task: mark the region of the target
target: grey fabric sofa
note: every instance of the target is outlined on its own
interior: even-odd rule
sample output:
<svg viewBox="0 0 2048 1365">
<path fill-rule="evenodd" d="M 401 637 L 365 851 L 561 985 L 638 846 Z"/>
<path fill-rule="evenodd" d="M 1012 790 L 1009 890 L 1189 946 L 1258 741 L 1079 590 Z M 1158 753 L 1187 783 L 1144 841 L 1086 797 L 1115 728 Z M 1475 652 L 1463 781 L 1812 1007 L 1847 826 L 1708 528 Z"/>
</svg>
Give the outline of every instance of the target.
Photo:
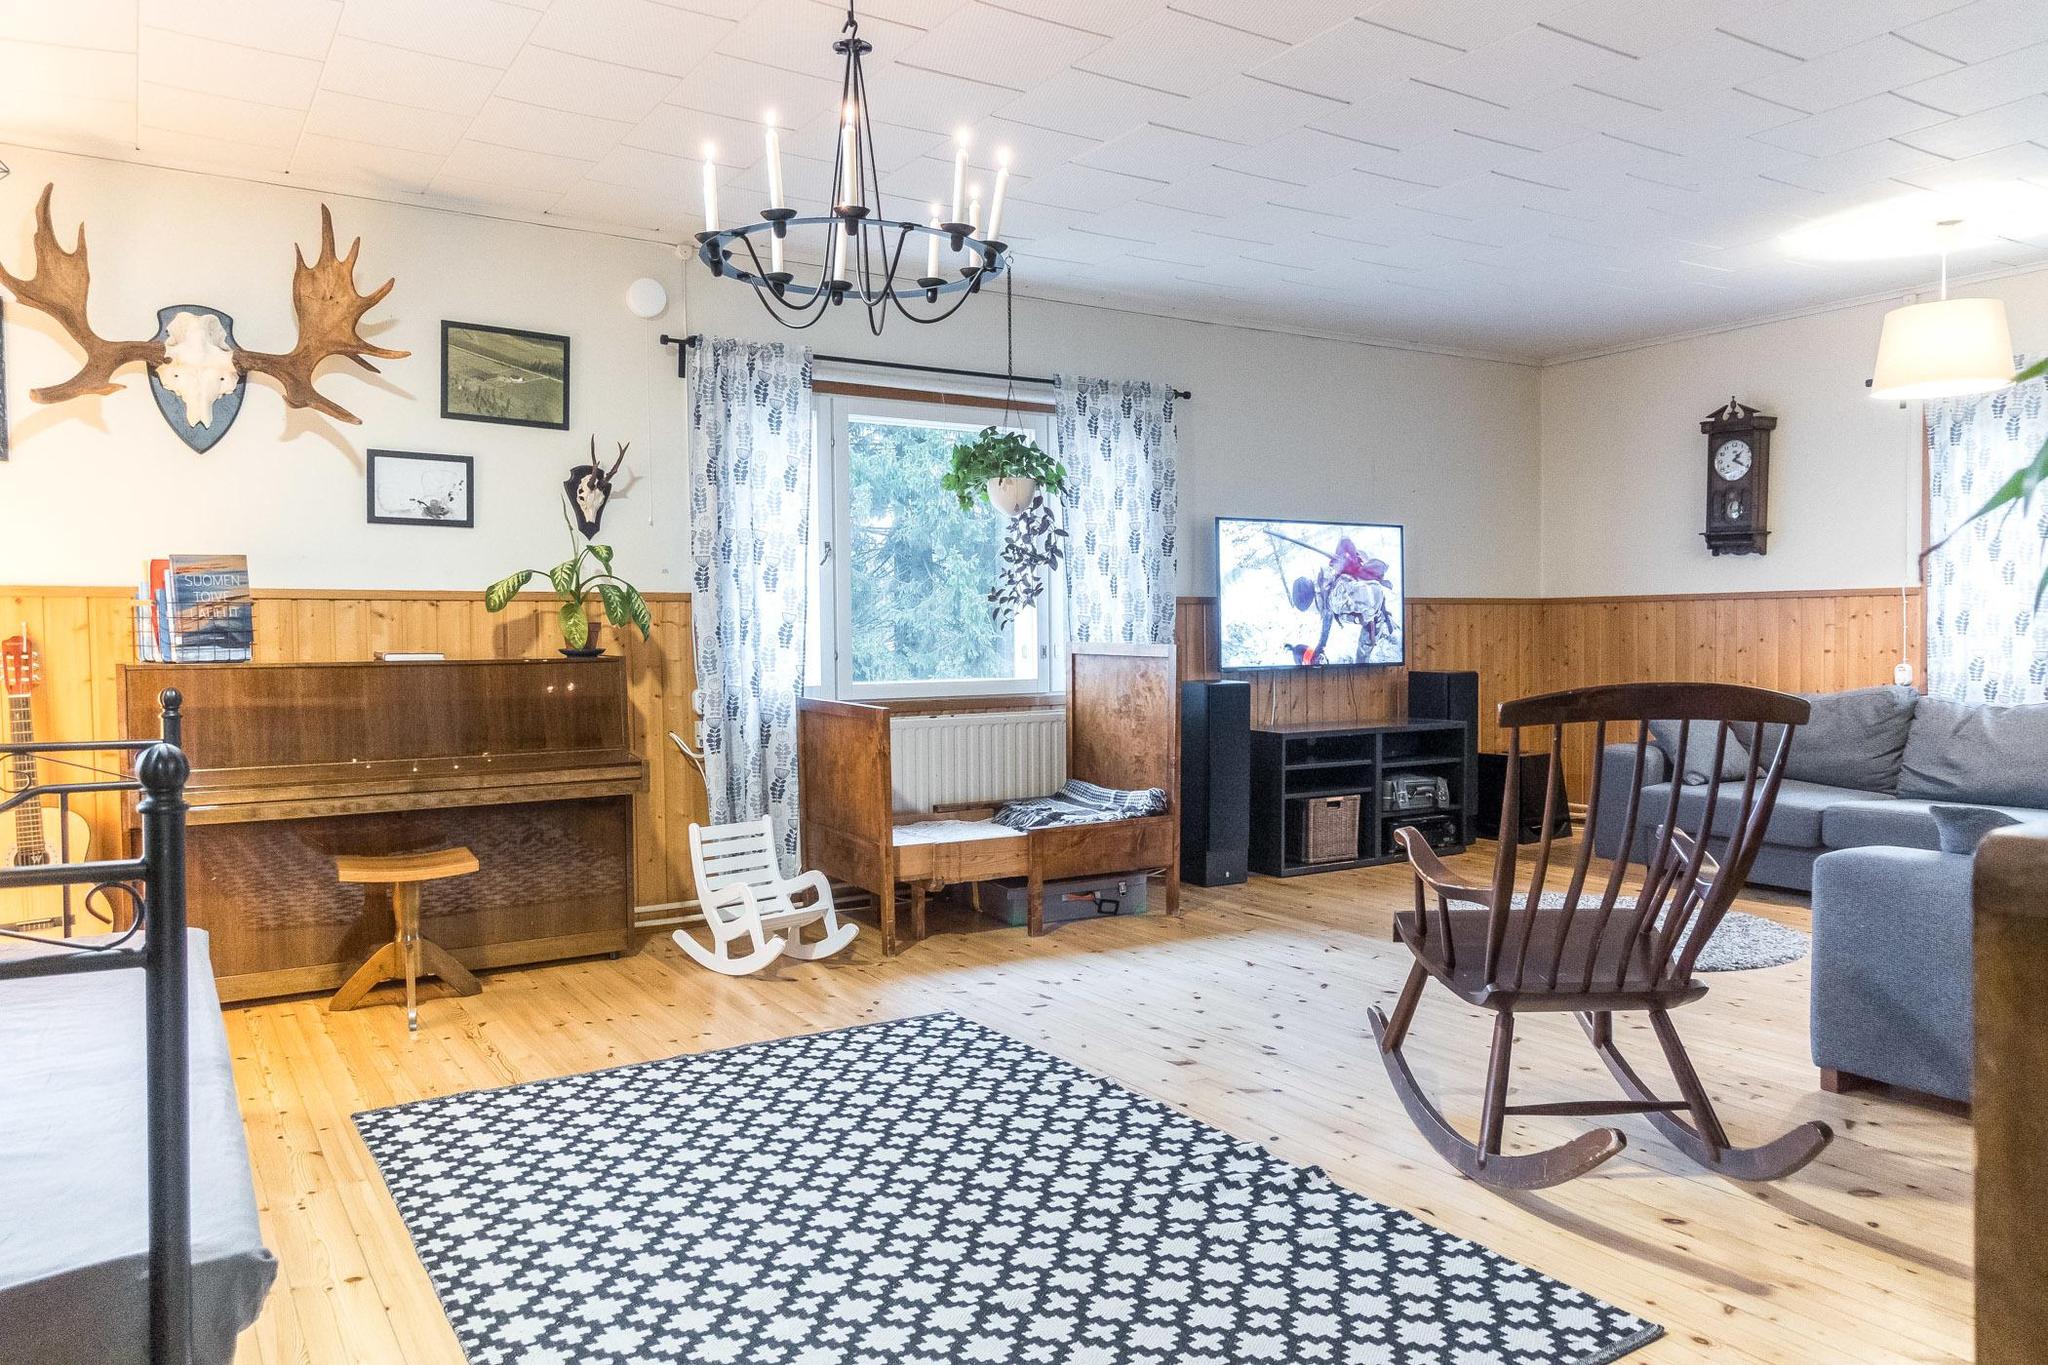
<svg viewBox="0 0 2048 1365">
<path fill-rule="evenodd" d="M 1930 850 L 1940 847 L 1930 805 L 1952 803 L 1994 807 L 2023 820 L 2048 818 L 2048 705 L 1977 707 L 1926 698 L 1904 687 L 1884 687 L 1810 696 L 1814 718 L 1795 736 L 1766 840 L 1748 879 L 1755 884 L 1805 891 L 1813 889 L 1816 862 L 1832 850 L 1877 847 Z M 1678 810 L 1685 827 L 1694 828 L 1707 799 L 1713 754 L 1711 731 L 1691 737 L 1683 756 L 1676 751 L 1676 734 L 1662 733 L 1645 749 L 1645 788 L 1635 856 L 1641 857 L 1668 802 L 1672 782 L 1683 767 Z M 1618 855 L 1626 802 L 1602 802 L 1601 820 L 1593 832 L 1597 853 L 1609 859 Z M 1610 745 L 1602 755 L 1602 781 L 1623 789 L 1632 780 L 1635 744 Z M 1725 830 L 1733 822 L 1741 802 L 1740 780 L 1722 783 L 1715 823 Z"/>
<path fill-rule="evenodd" d="M 1867 847 L 1826 852 L 1813 863 L 1813 945 L 1810 1013 L 1812 1058 L 1825 1073 L 1835 1073 L 1834 1089 L 1850 1089 L 1858 1080 L 1871 1080 L 1964 1102 L 1971 1100 L 1973 1059 L 1972 986 L 1972 855 L 1899 847 Z"/>
</svg>

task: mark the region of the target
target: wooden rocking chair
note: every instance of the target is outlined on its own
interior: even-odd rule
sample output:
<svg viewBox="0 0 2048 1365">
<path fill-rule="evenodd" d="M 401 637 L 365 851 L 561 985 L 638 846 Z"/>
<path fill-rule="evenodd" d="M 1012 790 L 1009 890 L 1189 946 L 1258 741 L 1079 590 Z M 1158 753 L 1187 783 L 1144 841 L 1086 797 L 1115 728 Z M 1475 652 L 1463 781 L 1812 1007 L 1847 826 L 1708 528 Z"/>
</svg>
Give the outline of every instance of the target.
<svg viewBox="0 0 2048 1365">
<path fill-rule="evenodd" d="M 1591 688 L 1521 699 L 1500 706 L 1500 724 L 1511 732 L 1499 851 L 1490 885 L 1465 885 L 1438 859 L 1418 830 L 1403 827 L 1396 835 L 1415 873 L 1415 909 L 1397 914 L 1394 931 L 1415 959 L 1391 1019 L 1375 1007 L 1369 1014 L 1383 1060 L 1404 1108 L 1431 1145 L 1458 1171 L 1491 1188 L 1538 1189 L 1582 1175 L 1625 1148 L 1625 1134 L 1608 1126 L 1539 1153 L 1503 1153 L 1504 1120 L 1513 1115 L 1644 1115 L 1685 1155 L 1710 1171 L 1748 1182 L 1780 1179 L 1809 1163 L 1834 1136 L 1825 1123 L 1809 1122 L 1760 1147 L 1732 1147 L 1669 1016 L 1708 990 L 1693 978 L 1693 963 L 1746 880 L 1777 797 L 1793 730 L 1808 718 L 1808 702 L 1770 690 L 1716 684 L 1634 684 Z M 1561 782 L 1550 782 L 1538 844 L 1524 892 L 1517 893 L 1522 730 L 1548 726 L 1550 772 L 1560 771 L 1566 725 L 1592 723 L 1596 756 L 1604 748 L 1610 722 L 1639 726 L 1629 792 L 1602 792 L 1599 765 L 1593 770 L 1584 831 L 1593 829 L 1603 800 L 1626 800 L 1620 850 L 1597 895 L 1586 894 L 1593 840 L 1583 833 L 1562 897 L 1544 905 Z M 1432 976 L 1469 1004 L 1496 1011 L 1477 1142 L 1462 1136 L 1421 1092 L 1401 1050 L 1425 985 Z M 1515 1018 L 1521 1012 L 1575 1013 L 1626 1098 L 1514 1105 L 1507 1101 Z M 1694 831 L 1679 828 L 1682 770 L 1675 772 L 1660 815 L 1641 811 L 1649 721 L 1678 721 L 1678 752 L 1683 755 L 1695 725 L 1716 724 L 1713 769 L 1718 775 L 1732 744 L 1747 752 L 1738 807 L 1730 820 L 1719 775 L 1711 781 Z M 1658 1099 L 1616 1047 L 1612 1018 L 1616 1011 L 1646 1011 L 1682 1098 Z M 1640 888 L 1625 898 L 1622 878 L 1645 825 L 1651 830 Z M 1775 753 L 1764 763 L 1765 725 L 1782 726 Z"/>
<path fill-rule="evenodd" d="M 689 829 L 690 854 L 701 906 L 713 942 L 708 949 L 684 929 L 671 935 L 677 946 L 698 963 L 720 974 L 740 976 L 758 972 L 783 955 L 802 960 L 822 959 L 843 950 L 856 937 L 859 926 L 839 923 L 829 881 L 821 872 L 807 871 L 792 879 L 781 876 L 770 817 L 713 827 L 692 823 Z M 805 943 L 801 930 L 814 923 L 823 923 L 823 937 Z M 793 896 L 808 890 L 813 899 L 799 906 Z M 731 947 L 737 942 L 746 950 L 736 956 Z"/>
</svg>

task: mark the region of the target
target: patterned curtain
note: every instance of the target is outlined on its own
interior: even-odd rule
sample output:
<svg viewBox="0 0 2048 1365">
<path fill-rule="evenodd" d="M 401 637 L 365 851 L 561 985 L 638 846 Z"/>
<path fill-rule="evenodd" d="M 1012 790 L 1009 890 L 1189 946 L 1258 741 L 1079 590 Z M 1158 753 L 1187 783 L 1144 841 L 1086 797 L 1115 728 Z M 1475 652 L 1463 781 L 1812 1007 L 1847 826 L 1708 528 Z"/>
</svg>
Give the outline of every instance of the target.
<svg viewBox="0 0 2048 1365">
<path fill-rule="evenodd" d="M 1928 560 L 1928 666 L 1930 695 L 1949 700 L 2007 705 L 2048 701 L 2048 603 L 2036 614 L 2032 603 L 2048 549 L 2048 498 L 2036 497 L 2033 508 L 2017 507 L 1972 524 Z M 1929 471 L 1929 539 L 1937 542 L 1984 504 L 1994 489 L 2032 458 L 2048 435 L 2048 382 L 2037 380 L 1986 395 L 1929 402 L 1926 407 Z"/>
<path fill-rule="evenodd" d="M 724 823 L 772 816 L 785 875 L 796 873 L 798 832 L 797 703 L 803 689 L 814 437 L 811 358 L 807 350 L 705 337 L 694 350 L 690 380 L 692 619 L 711 823 Z"/>
<path fill-rule="evenodd" d="M 1058 377 L 1055 453 L 1068 469 L 1069 555 L 1066 574 L 1069 633 L 1076 642 L 1169 643 L 1173 640 L 1176 581 L 1177 453 L 1173 387 L 1167 383 Z"/>
</svg>

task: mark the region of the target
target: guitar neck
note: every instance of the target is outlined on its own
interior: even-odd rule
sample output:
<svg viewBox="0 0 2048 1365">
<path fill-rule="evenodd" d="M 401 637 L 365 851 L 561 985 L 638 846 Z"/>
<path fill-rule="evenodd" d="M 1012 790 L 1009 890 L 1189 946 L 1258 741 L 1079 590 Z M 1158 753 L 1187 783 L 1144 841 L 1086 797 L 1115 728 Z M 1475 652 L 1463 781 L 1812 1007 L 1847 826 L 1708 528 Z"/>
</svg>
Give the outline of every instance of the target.
<svg viewBox="0 0 2048 1365">
<path fill-rule="evenodd" d="M 41 804 L 30 800 L 17 806 L 13 811 L 17 860 L 27 862 L 41 861 L 46 854 Z M 30 695 L 24 693 L 8 695 L 10 744 L 25 745 L 34 742 L 34 729 Z M 34 755 L 24 752 L 14 752 L 11 764 L 12 789 L 19 792 L 35 784 L 36 766 Z"/>
</svg>

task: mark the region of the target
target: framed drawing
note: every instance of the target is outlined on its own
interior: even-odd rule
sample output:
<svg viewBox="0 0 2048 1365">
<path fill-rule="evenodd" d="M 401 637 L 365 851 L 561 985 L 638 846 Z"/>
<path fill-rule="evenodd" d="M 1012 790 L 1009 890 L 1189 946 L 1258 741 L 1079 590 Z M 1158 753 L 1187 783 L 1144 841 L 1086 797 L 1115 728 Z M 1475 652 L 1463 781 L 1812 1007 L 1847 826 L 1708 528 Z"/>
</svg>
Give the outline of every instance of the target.
<svg viewBox="0 0 2048 1365">
<path fill-rule="evenodd" d="M 470 528 L 474 526 L 473 457 L 370 449 L 368 453 L 368 521 L 373 524 L 420 525 Z"/>
<path fill-rule="evenodd" d="M 442 418 L 566 430 L 569 425 L 570 337 L 487 325 L 443 320 L 441 336 L 442 382 Z"/>
</svg>

